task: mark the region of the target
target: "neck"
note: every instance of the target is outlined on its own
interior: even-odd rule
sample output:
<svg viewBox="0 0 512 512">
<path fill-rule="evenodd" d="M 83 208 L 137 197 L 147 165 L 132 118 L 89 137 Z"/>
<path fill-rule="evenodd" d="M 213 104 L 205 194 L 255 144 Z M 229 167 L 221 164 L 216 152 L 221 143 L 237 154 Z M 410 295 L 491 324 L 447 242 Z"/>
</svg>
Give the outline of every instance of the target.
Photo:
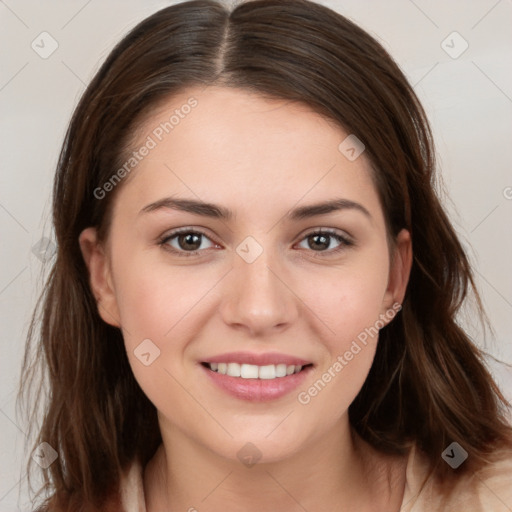
<svg viewBox="0 0 512 512">
<path fill-rule="evenodd" d="M 163 442 L 145 469 L 144 480 L 147 512 L 166 510 L 170 512 L 181 511 L 191 511 L 232 512 L 240 510 L 241 503 L 246 512 L 266 510 L 296 511 L 300 508 L 313 512 L 327 510 L 359 511 L 374 510 L 399 511 L 405 483 L 405 467 L 403 458 L 384 456 L 374 450 L 350 429 L 347 417 L 337 429 L 284 460 L 245 466 L 237 459 L 227 459 L 216 454 L 176 430 L 162 429 Z"/>
</svg>

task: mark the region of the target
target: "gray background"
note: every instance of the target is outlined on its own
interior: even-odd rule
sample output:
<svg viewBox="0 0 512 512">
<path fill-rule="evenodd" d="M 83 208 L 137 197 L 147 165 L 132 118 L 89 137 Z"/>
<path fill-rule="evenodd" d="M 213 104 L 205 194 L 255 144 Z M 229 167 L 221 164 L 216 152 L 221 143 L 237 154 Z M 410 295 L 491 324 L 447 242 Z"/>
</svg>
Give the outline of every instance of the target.
<svg viewBox="0 0 512 512">
<path fill-rule="evenodd" d="M 43 264 L 35 247 L 42 237 L 52 238 L 50 219 L 51 186 L 58 154 L 71 113 L 85 87 L 114 44 L 132 27 L 146 16 L 173 2 L 150 0 L 107 1 L 93 0 L 70 1 L 0 0 L 0 45 L 2 49 L 0 84 L 1 133 L 0 222 L 2 236 L 0 276 L 1 353 L 0 362 L 0 511 L 29 510 L 24 468 L 27 456 L 24 452 L 27 428 L 16 413 L 15 403 L 21 360 L 29 318 L 41 288 Z M 512 274 L 510 270 L 512 243 L 510 222 L 512 211 L 512 74 L 510 54 L 512 46 L 512 4 L 510 0 L 450 1 L 393 0 L 388 2 L 345 0 L 322 2 L 352 19 L 375 36 L 399 63 L 426 108 L 436 139 L 439 162 L 447 192 L 446 205 L 474 265 L 477 281 L 495 332 L 484 335 L 477 327 L 470 313 L 461 315 L 461 321 L 478 343 L 497 358 L 512 363 Z M 505 366 L 491 361 L 492 369 L 506 396 L 512 400 L 512 371 Z M 31 46 L 39 44 L 39 52 L 50 50 L 50 40 L 39 34 L 46 30 L 58 44 L 56 51 L 44 60 Z"/>
</svg>

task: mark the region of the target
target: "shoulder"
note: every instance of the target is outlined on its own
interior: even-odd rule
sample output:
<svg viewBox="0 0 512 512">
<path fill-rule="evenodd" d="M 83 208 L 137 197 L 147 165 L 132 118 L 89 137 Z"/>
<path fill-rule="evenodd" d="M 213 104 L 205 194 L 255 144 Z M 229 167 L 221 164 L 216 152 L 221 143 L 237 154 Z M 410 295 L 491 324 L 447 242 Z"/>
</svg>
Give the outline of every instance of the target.
<svg viewBox="0 0 512 512">
<path fill-rule="evenodd" d="M 406 487 L 401 512 L 420 512 L 433 510 L 451 512 L 457 510 L 464 510 L 464 512 L 510 512 L 512 508 L 512 448 L 503 449 L 494 453 L 491 462 L 480 470 L 468 473 L 450 483 L 450 488 L 448 493 L 441 491 L 441 486 L 432 477 L 425 481 L 429 468 L 425 456 L 414 447 L 409 456 L 406 473 Z"/>
<path fill-rule="evenodd" d="M 499 510 L 510 511 L 512 508 L 512 447 L 497 453 L 492 463 L 474 474 L 474 484 L 481 494 L 486 497 L 489 507 L 487 510 Z"/>
</svg>

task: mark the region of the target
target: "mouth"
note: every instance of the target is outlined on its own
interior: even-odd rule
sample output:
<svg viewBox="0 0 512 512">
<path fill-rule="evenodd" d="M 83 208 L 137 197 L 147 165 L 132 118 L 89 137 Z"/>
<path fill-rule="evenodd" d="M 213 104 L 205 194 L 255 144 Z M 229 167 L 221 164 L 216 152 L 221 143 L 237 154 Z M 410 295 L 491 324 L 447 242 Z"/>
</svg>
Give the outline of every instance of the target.
<svg viewBox="0 0 512 512">
<path fill-rule="evenodd" d="M 314 365 L 310 364 L 300 365 L 287 364 L 283 363 L 279 364 L 260 365 L 248 364 L 242 364 L 234 362 L 224 362 L 216 363 L 203 362 L 202 365 L 213 372 L 235 378 L 246 379 L 271 380 L 284 378 L 301 372 Z"/>
<path fill-rule="evenodd" d="M 314 364 L 302 359 L 282 354 L 269 354 L 232 353 L 213 357 L 206 361 L 201 362 L 199 366 L 213 384 L 215 388 L 232 397 L 246 401 L 255 402 L 266 402 L 286 396 L 303 384 L 309 373 L 313 370 Z"/>
</svg>

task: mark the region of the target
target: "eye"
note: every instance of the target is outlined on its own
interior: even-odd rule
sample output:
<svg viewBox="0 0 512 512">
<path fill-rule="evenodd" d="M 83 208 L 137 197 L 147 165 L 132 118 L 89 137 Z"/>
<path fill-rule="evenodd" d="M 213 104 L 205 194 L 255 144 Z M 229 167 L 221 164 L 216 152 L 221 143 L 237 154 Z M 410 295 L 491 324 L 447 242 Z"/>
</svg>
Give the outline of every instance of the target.
<svg viewBox="0 0 512 512">
<path fill-rule="evenodd" d="M 211 241 L 211 240 L 205 233 L 197 229 L 185 228 L 180 228 L 164 236 L 158 243 L 165 249 L 177 255 L 186 257 L 196 255 L 203 251 L 219 245 Z M 348 236 L 341 234 L 334 230 L 325 229 L 321 229 L 308 234 L 302 239 L 301 244 L 306 242 L 307 247 L 302 247 L 317 253 L 335 254 L 355 244 Z M 333 243 L 337 245 L 333 248 Z M 208 244 L 204 245 L 205 240 Z"/>
<path fill-rule="evenodd" d="M 316 252 L 326 252 L 330 254 L 336 253 L 350 246 L 354 245 L 352 241 L 346 236 L 342 235 L 334 230 L 322 229 L 308 234 L 303 238 L 301 244 L 305 241 L 307 246 L 306 249 L 310 249 Z M 332 248 L 333 239 L 338 245 Z"/>
<path fill-rule="evenodd" d="M 188 228 L 182 228 L 164 236 L 158 243 L 167 250 L 168 250 L 180 256 L 189 256 L 197 254 L 200 251 L 213 247 L 215 244 L 208 238 L 206 234 L 201 231 Z M 202 243 L 207 240 L 212 245 L 206 246 Z"/>
</svg>

